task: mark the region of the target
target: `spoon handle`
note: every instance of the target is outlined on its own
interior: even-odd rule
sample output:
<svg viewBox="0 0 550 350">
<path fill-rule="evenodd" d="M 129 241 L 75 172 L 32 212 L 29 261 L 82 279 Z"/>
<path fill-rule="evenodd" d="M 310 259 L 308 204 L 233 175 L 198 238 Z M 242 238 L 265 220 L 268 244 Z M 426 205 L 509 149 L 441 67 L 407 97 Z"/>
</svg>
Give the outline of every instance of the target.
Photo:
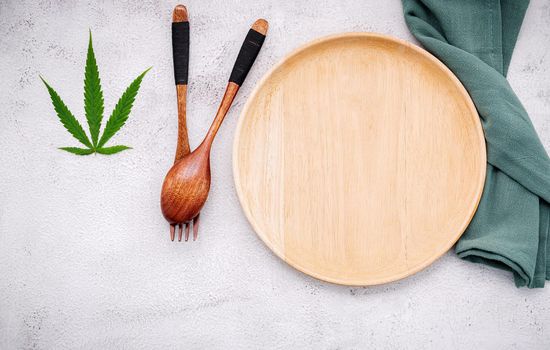
<svg viewBox="0 0 550 350">
<path fill-rule="evenodd" d="M 175 157 L 176 162 L 190 152 L 187 127 L 186 122 L 186 101 L 188 78 L 189 54 L 189 28 L 188 13 L 186 7 L 182 5 L 177 5 L 174 9 L 173 13 L 172 28 L 172 42 L 173 54 L 174 72 L 176 87 L 178 106 L 178 135 L 176 152 Z"/>
<path fill-rule="evenodd" d="M 214 120 L 202 144 L 210 146 L 239 89 L 243 83 L 254 62 L 260 51 L 266 36 L 268 28 L 268 22 L 263 19 L 258 19 L 252 26 L 247 35 L 242 45 L 231 73 L 227 87 Z"/>
<path fill-rule="evenodd" d="M 229 81 L 241 86 L 259 53 L 265 39 L 268 27 L 268 23 L 263 19 L 258 19 L 252 26 L 247 35 L 242 45 L 230 76 Z"/>
</svg>

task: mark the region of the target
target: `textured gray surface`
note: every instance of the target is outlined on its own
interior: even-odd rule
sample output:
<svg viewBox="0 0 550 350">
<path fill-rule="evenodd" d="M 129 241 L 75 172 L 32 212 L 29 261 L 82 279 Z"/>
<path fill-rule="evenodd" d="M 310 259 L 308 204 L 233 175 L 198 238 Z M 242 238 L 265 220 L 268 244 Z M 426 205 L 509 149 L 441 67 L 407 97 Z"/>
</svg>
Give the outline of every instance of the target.
<svg viewBox="0 0 550 350">
<path fill-rule="evenodd" d="M 516 289 L 509 273 L 461 261 L 451 252 L 419 274 L 396 283 L 368 288 L 350 288 L 323 283 L 297 272 L 274 256 L 256 237 L 240 209 L 231 174 L 232 141 L 239 112 L 255 83 L 271 66 L 292 49 L 318 36 L 346 31 L 375 31 L 413 40 L 403 22 L 400 1 L 338 1 L 187 1 L 191 16 L 191 48 L 189 124 L 192 145 L 197 145 L 210 123 L 234 59 L 248 26 L 258 17 L 266 17 L 272 25 L 263 50 L 213 146 L 213 188 L 204 210 L 200 241 L 190 244 L 175 244 L 168 241 L 168 227 L 160 213 L 158 201 L 161 181 L 171 162 L 175 146 L 176 120 L 169 24 L 173 2 L 141 1 L 86 1 L 0 1 L 0 264 L 0 349 L 133 349 L 200 348 L 347 349 L 371 347 L 379 349 L 414 348 L 550 349 L 550 289 L 538 290 Z M 133 146 L 133 150 L 111 156 L 78 157 L 55 149 L 76 144 L 57 121 L 45 90 L 37 75 L 42 74 L 58 91 L 78 117 L 83 118 L 82 83 L 88 28 L 92 28 L 108 113 L 130 81 L 149 65 L 154 67 L 144 81 L 129 122 L 112 141 Z M 550 3 L 538 0 L 530 5 L 510 69 L 509 80 L 526 106 L 546 147 L 550 149 Z"/>
</svg>

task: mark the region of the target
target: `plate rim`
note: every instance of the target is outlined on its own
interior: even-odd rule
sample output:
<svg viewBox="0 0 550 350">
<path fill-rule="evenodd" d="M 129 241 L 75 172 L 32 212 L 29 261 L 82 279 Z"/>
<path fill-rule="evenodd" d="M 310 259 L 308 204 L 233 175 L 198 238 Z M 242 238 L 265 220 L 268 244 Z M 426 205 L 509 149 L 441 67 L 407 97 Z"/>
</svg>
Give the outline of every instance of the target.
<svg viewBox="0 0 550 350">
<path fill-rule="evenodd" d="M 302 273 L 323 281 L 344 286 L 373 286 L 397 281 L 413 275 L 428 267 L 449 251 L 463 234 L 475 215 L 481 199 L 485 183 L 487 158 L 485 137 L 478 112 L 469 94 L 463 85 L 453 72 L 437 58 L 426 50 L 412 43 L 396 37 L 384 34 L 369 32 L 345 32 L 321 37 L 301 45 L 282 57 L 275 65 L 268 70 L 256 84 L 249 96 L 239 116 L 234 136 L 232 154 L 232 168 L 234 182 L 240 205 L 248 221 L 256 234 L 267 247 L 280 259 Z M 477 116 L 474 120 L 477 136 L 480 141 L 480 169 L 475 198 L 471 212 L 464 221 L 455 235 L 440 253 L 435 254 L 425 261 L 410 269 L 400 274 L 395 274 L 388 277 L 372 279 L 367 282 L 362 282 L 357 280 L 334 278 L 328 277 L 305 268 L 285 255 L 277 246 L 272 243 L 259 227 L 252 216 L 249 206 L 244 203 L 244 195 L 241 187 L 240 174 L 238 164 L 238 155 L 239 149 L 238 144 L 240 140 L 245 117 L 256 97 L 265 84 L 277 70 L 295 56 L 317 45 L 332 41 L 336 41 L 351 38 L 365 38 L 385 40 L 410 48 L 434 63 L 442 72 L 446 74 L 458 89 L 472 115 Z"/>
</svg>

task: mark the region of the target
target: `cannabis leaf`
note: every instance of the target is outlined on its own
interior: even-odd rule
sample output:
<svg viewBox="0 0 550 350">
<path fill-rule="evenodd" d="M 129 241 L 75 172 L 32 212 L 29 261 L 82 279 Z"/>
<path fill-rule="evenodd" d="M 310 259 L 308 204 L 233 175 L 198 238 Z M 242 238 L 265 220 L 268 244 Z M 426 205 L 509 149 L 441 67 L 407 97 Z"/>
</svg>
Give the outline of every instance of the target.
<svg viewBox="0 0 550 350">
<path fill-rule="evenodd" d="M 50 96 L 56 112 L 61 122 L 64 126 L 76 139 L 89 148 L 93 148 L 93 147 L 88 138 L 81 125 L 61 99 L 55 90 L 41 77 L 40 77 L 46 86 Z"/>
<path fill-rule="evenodd" d="M 92 44 L 92 36 L 90 30 L 89 37 L 89 43 L 85 70 L 84 91 L 84 98 L 85 112 L 92 140 L 93 146 L 96 147 L 104 111 L 104 104 L 103 93 L 101 89 L 98 67 L 96 61 Z"/>
<path fill-rule="evenodd" d="M 79 155 L 88 155 L 94 153 L 94 151 L 93 149 L 89 149 L 74 147 L 60 147 L 59 149 Z"/>
<path fill-rule="evenodd" d="M 127 149 L 131 149 L 132 148 L 127 146 L 121 145 L 117 145 L 115 146 L 108 147 L 102 148 L 98 148 L 96 151 L 97 153 L 109 155 L 110 154 L 114 154 L 122 151 Z"/>
<path fill-rule="evenodd" d="M 101 138 L 99 137 L 104 110 L 104 101 L 99 72 L 92 44 L 92 35 L 90 30 L 85 72 L 84 87 L 84 105 L 86 118 L 91 137 L 91 141 L 79 122 L 70 111 L 57 92 L 40 76 L 47 89 L 58 118 L 70 134 L 87 148 L 69 147 L 63 147 L 59 149 L 78 155 L 89 155 L 95 153 L 110 155 L 132 148 L 122 145 L 104 147 L 106 143 L 122 128 L 129 116 L 143 78 L 151 68 L 147 69 L 130 84 L 117 103 L 107 122 Z"/>
<path fill-rule="evenodd" d="M 129 116 L 134 101 L 140 86 L 142 80 L 145 75 L 151 68 L 149 68 L 140 75 L 133 81 L 120 98 L 107 122 L 104 131 L 98 144 L 100 148 L 124 125 Z"/>
</svg>

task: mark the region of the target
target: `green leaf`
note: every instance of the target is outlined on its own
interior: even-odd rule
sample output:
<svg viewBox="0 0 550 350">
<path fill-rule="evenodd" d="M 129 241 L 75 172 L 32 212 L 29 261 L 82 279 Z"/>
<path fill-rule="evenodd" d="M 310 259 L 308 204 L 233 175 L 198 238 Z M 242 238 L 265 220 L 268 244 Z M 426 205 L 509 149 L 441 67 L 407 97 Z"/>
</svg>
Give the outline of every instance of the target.
<svg viewBox="0 0 550 350">
<path fill-rule="evenodd" d="M 104 99 L 99 76 L 99 72 L 93 49 L 92 40 L 92 35 L 90 30 L 89 37 L 89 41 L 86 64 L 85 70 L 84 91 L 84 104 L 86 117 L 92 139 L 93 147 L 97 146 L 98 139 L 104 110 Z"/>
<path fill-rule="evenodd" d="M 145 75 L 151 68 L 149 68 L 141 74 L 131 83 L 117 103 L 112 113 L 107 122 L 100 140 L 97 145 L 97 148 L 102 148 L 105 144 L 125 123 L 128 118 L 142 80 Z"/>
<path fill-rule="evenodd" d="M 60 149 L 77 155 L 89 155 L 95 152 L 93 149 L 88 149 L 73 147 L 62 147 L 58 149 Z"/>
<path fill-rule="evenodd" d="M 96 149 L 96 152 L 102 154 L 109 155 L 121 152 L 122 151 L 129 149 L 131 149 L 132 148 L 127 146 L 121 145 L 115 145 L 117 146 L 105 147 Z"/>
<path fill-rule="evenodd" d="M 93 148 L 92 144 L 88 138 L 82 127 L 78 121 L 71 112 L 54 89 L 41 77 L 40 77 L 43 82 L 47 88 L 52 101 L 52 103 L 59 119 L 63 125 L 76 139 L 89 148 Z"/>
</svg>

